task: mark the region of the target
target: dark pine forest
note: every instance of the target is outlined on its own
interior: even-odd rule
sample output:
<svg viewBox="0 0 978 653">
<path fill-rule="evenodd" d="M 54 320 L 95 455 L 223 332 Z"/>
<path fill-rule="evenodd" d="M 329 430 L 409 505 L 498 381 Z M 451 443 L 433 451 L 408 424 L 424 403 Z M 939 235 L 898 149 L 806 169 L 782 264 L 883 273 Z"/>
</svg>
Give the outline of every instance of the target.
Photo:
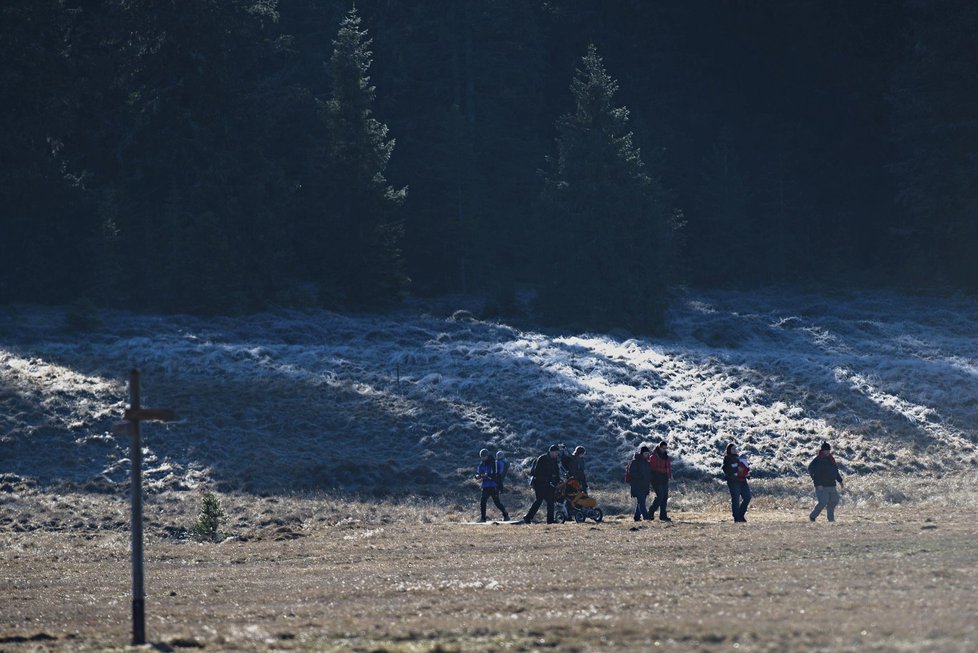
<svg viewBox="0 0 978 653">
<path fill-rule="evenodd" d="M 487 298 L 488 314 L 513 314 L 530 298 L 534 318 L 550 324 L 655 331 L 673 290 L 686 286 L 747 288 L 775 284 L 978 292 L 978 5 L 967 1 L 727 0 L 675 2 L 644 0 L 357 0 L 99 0 L 6 0 L 0 8 L 0 302 L 72 303 L 209 314 L 246 312 L 279 306 L 374 310 L 414 296 L 460 293 Z"/>
</svg>

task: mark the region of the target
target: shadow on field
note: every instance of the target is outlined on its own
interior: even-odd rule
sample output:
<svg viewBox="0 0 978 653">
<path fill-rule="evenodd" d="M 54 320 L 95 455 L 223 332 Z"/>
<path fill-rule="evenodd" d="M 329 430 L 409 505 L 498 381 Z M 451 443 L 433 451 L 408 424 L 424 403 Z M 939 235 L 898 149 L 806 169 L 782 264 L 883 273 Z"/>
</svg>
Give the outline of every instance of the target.
<svg viewBox="0 0 978 653">
<path fill-rule="evenodd" d="M 149 490 L 184 489 L 204 483 L 225 491 L 281 494 L 326 490 L 386 496 L 408 492 L 441 497 L 470 487 L 480 448 L 506 451 L 513 466 L 513 484 L 524 484 L 528 464 L 553 441 L 588 447 L 588 473 L 596 483 L 619 488 L 624 462 L 639 444 L 683 433 L 677 469 L 688 477 L 712 477 L 723 437 L 717 424 L 730 424 L 733 434 L 747 433 L 770 475 L 802 474 L 801 463 L 824 435 L 792 424 L 779 434 L 749 420 L 749 409 L 777 410 L 785 404 L 802 417 L 859 437 L 866 449 L 840 448 L 840 458 L 855 471 L 885 470 L 894 466 L 920 468 L 928 462 L 897 459 L 893 449 L 927 450 L 974 445 L 945 438 L 947 417 L 935 413 L 916 422 L 900 411 L 912 402 L 886 404 L 878 396 L 921 397 L 931 376 L 955 369 L 950 383 L 974 380 L 968 372 L 941 361 L 913 362 L 927 373 L 908 376 L 899 389 L 874 382 L 874 354 L 806 318 L 710 313 L 683 340 L 663 342 L 580 336 L 593 347 L 491 323 L 457 319 L 401 321 L 371 316 L 285 314 L 206 322 L 180 316 L 165 320 L 152 318 L 78 337 L 48 333 L 43 341 L 20 340 L 0 350 L 43 370 L 29 383 L 15 383 L 11 374 L 0 375 L 0 457 L 6 471 L 52 486 L 68 481 L 100 492 L 123 486 L 128 478 L 128 440 L 110 434 L 126 403 L 125 378 L 131 366 L 143 369 L 143 405 L 175 409 L 181 422 L 144 425 L 145 477 Z M 87 379 L 111 380 L 112 388 L 63 383 L 59 369 Z M 643 364 L 605 352 L 626 345 L 651 356 Z M 743 401 L 712 396 L 702 389 L 708 383 L 718 393 L 751 390 Z M 676 422 L 666 424 L 662 416 L 671 411 Z"/>
</svg>

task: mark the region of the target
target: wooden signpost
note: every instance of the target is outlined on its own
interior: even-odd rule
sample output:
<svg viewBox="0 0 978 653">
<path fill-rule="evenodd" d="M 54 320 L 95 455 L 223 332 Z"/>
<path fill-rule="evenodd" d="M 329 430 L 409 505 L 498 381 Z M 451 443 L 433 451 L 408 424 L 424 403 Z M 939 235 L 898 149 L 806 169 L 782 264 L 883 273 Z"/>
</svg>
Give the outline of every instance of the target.
<svg viewBox="0 0 978 653">
<path fill-rule="evenodd" d="M 142 449 L 140 426 L 140 421 L 171 421 L 177 418 L 172 410 L 142 408 L 140 402 L 140 372 L 134 368 L 129 374 L 130 407 L 124 413 L 124 422 L 115 426 L 115 431 L 127 431 L 132 436 L 131 451 L 131 490 L 132 498 L 131 521 L 132 565 L 132 620 L 133 628 L 132 645 L 145 645 L 145 601 L 143 563 L 143 516 L 141 468 L 142 462 Z"/>
</svg>

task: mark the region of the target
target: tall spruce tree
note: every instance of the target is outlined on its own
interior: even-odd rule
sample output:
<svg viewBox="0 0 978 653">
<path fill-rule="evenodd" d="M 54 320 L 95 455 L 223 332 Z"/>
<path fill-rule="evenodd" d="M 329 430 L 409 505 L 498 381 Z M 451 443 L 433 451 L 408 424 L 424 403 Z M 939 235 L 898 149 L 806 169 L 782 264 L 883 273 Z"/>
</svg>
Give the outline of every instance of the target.
<svg viewBox="0 0 978 653">
<path fill-rule="evenodd" d="M 593 328 L 622 326 L 641 332 L 652 332 L 660 326 L 666 301 L 667 277 L 672 264 L 670 199 L 657 177 L 650 175 L 628 129 L 628 108 L 613 105 L 618 84 L 606 71 L 594 45 L 590 46 L 570 86 L 577 108 L 557 120 L 557 157 L 550 160 L 539 204 L 541 231 L 537 234 L 543 255 L 541 313 L 550 322 Z"/>
<path fill-rule="evenodd" d="M 323 208 L 331 213 L 334 221 L 328 234 L 329 244 L 325 243 L 330 277 L 348 302 L 355 305 L 377 304 L 394 298 L 406 283 L 400 247 L 404 228 L 398 210 L 406 196 L 406 188 L 396 189 L 388 183 L 384 174 L 396 141 L 388 136 L 388 127 L 373 117 L 376 90 L 367 75 L 373 59 L 366 30 L 361 29 L 361 19 L 353 7 L 342 20 L 328 67 L 331 74 L 331 99 L 324 103 L 323 112 L 330 138 L 331 160 L 330 170 L 331 206 Z"/>
<path fill-rule="evenodd" d="M 727 137 L 722 137 L 701 165 L 701 182 L 697 189 L 693 212 L 690 216 L 690 231 L 694 233 L 690 241 L 690 254 L 694 259 L 707 263 L 694 271 L 693 279 L 709 286 L 721 286 L 750 281 L 754 270 L 751 247 L 757 239 L 756 224 L 749 184 L 744 171 L 744 166 L 732 141 Z"/>
<path fill-rule="evenodd" d="M 0 5 L 0 108 L 0 294 L 0 303 L 11 301 L 68 301 L 85 292 L 81 270 L 85 260 L 79 244 L 85 241 L 90 223 L 86 213 L 92 201 L 85 189 L 86 176 L 74 166 L 67 154 L 80 121 L 77 108 L 89 89 L 75 57 L 68 56 L 77 10 L 54 0 L 16 0 Z"/>
<path fill-rule="evenodd" d="M 189 4 L 146 0 L 104 3 L 77 26 L 78 48 L 84 55 L 84 70 L 94 82 L 78 112 L 89 120 L 74 138 L 82 142 L 72 148 L 73 159 L 85 169 L 98 202 L 90 256 L 95 299 L 172 310 L 206 313 L 239 311 L 262 305 L 269 293 L 260 283 L 271 274 L 269 256 L 274 253 L 271 216 L 286 194 L 287 182 L 280 179 L 280 165 L 265 154 L 271 150 L 267 117 L 278 92 L 268 89 L 274 78 L 276 12 L 272 0 L 203 0 Z M 125 267 L 125 281 L 117 272 Z"/>
<path fill-rule="evenodd" d="M 915 284 L 936 279 L 974 292 L 978 291 L 978 267 L 973 263 L 978 240 L 978 87 L 975 83 L 974 61 L 978 54 L 978 42 L 974 37 L 978 24 L 978 7 L 966 2 L 950 2 L 943 5 L 906 2 L 912 26 L 904 58 L 894 72 L 889 98 L 891 105 L 890 122 L 898 154 L 891 168 L 897 182 L 897 204 L 901 211 L 900 222 L 893 231 L 897 255 L 902 262 L 907 280 Z"/>
</svg>

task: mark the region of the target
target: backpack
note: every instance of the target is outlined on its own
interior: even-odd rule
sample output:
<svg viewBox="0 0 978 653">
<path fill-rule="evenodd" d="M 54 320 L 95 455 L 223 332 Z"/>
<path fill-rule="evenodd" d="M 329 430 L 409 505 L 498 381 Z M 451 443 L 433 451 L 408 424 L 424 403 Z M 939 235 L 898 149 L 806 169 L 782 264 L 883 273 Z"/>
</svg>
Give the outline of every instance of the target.
<svg viewBox="0 0 978 653">
<path fill-rule="evenodd" d="M 495 461 L 496 481 L 501 482 L 506 478 L 509 468 L 509 463 L 504 459 L 498 459 Z"/>
</svg>

